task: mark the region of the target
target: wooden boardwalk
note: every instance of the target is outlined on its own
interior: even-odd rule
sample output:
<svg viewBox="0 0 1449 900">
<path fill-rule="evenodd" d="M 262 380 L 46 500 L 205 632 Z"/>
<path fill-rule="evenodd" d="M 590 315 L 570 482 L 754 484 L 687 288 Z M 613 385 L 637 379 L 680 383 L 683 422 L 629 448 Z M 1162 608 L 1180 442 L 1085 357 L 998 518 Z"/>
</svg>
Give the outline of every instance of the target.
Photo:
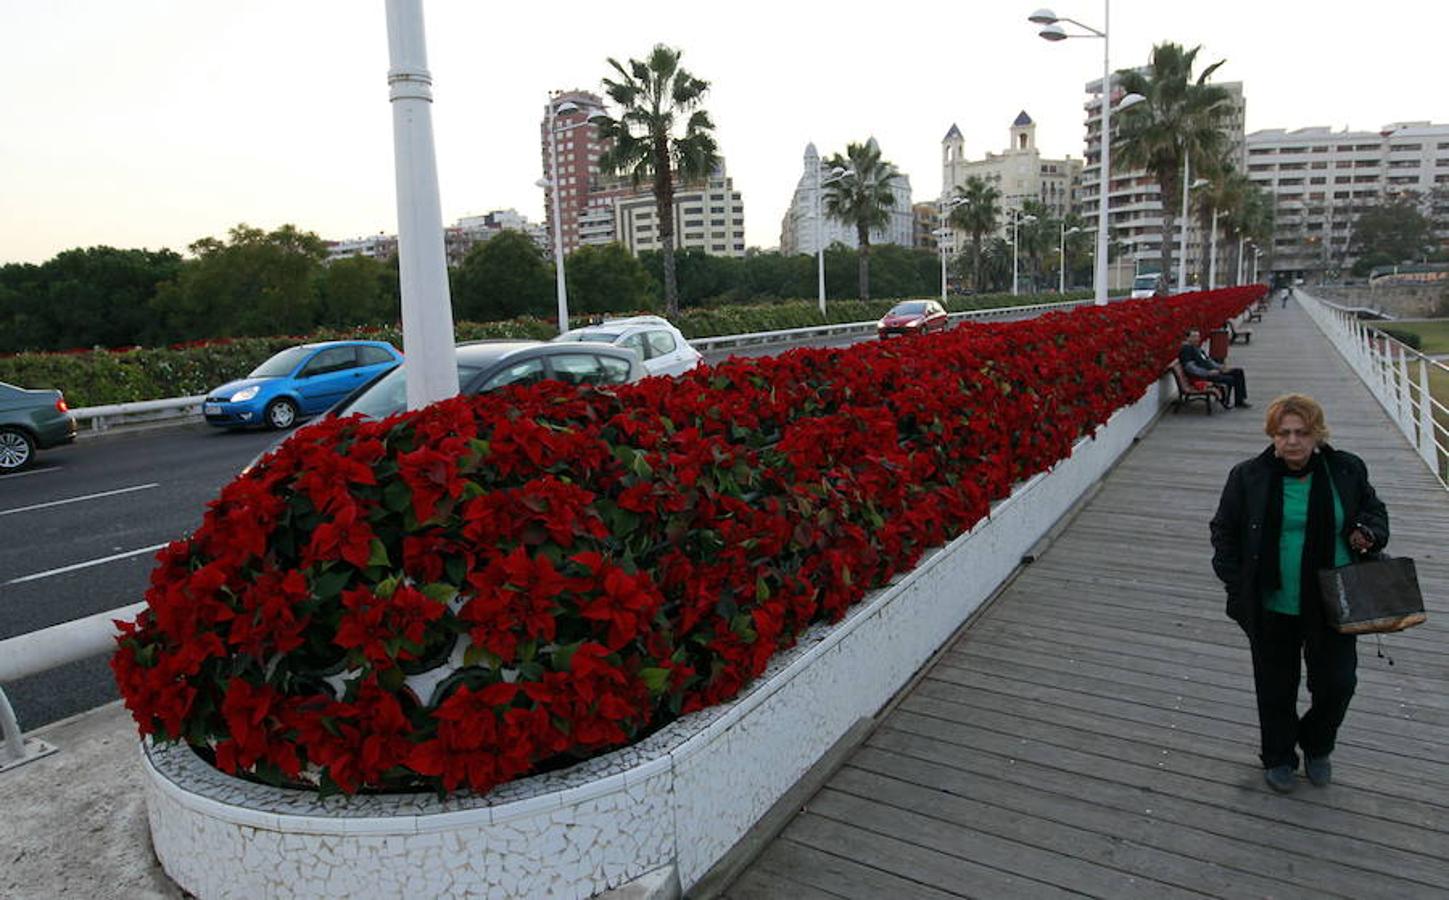
<svg viewBox="0 0 1449 900">
<path fill-rule="evenodd" d="M 778 836 L 724 892 L 731 898 L 1096 897 L 1449 897 L 1449 498 L 1302 310 L 1273 304 L 1249 346 L 1233 346 L 1232 361 L 1246 368 L 1255 409 L 1204 416 L 1200 408 L 1161 418 L 1048 551 L 1028 567 L 904 698 Z M 1382 641 L 1394 664 L 1377 657 L 1373 637 L 1359 641 L 1359 686 L 1334 755 L 1334 784 L 1278 796 L 1265 787 L 1258 762 L 1256 714 L 1246 638 L 1223 614 L 1224 593 L 1211 572 L 1207 524 L 1230 466 L 1266 446 L 1261 415 L 1272 396 L 1294 389 L 1323 401 L 1336 445 L 1364 456 L 1393 523 L 1392 553 L 1415 556 L 1431 614 L 1429 624 Z"/>
</svg>

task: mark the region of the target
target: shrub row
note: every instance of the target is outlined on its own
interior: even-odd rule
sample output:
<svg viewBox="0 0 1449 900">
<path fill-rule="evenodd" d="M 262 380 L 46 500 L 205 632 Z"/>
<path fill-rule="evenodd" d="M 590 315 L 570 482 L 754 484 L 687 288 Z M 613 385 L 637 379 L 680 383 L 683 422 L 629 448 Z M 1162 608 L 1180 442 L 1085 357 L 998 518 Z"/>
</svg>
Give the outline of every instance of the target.
<svg viewBox="0 0 1449 900">
<path fill-rule="evenodd" d="M 212 340 L 161 348 L 132 348 L 52 353 L 28 353 L 0 356 L 0 381 L 27 388 L 54 388 L 64 391 L 69 405 L 76 408 L 106 404 L 197 395 L 218 385 L 242 377 L 274 353 L 301 342 L 351 338 L 384 340 L 403 348 L 401 329 L 394 326 L 379 328 L 326 329 L 303 335 Z M 687 310 L 677 324 L 688 338 L 810 326 L 822 321 L 815 303 L 795 301 L 772 304 Z M 557 333 L 555 324 L 535 317 L 493 322 L 459 322 L 454 330 L 459 341 L 492 338 L 546 339 Z M 828 305 L 829 322 L 861 321 L 880 317 L 895 301 L 833 301 Z M 954 299 L 949 307 L 954 311 L 1040 300 L 997 295 Z"/>
</svg>

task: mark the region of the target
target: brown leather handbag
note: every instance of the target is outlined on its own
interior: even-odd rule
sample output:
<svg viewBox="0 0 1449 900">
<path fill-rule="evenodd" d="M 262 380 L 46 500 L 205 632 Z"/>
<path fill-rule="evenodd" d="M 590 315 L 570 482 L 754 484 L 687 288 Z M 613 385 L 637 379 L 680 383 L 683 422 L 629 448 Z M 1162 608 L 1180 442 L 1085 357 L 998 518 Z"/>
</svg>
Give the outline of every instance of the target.
<svg viewBox="0 0 1449 900">
<path fill-rule="evenodd" d="M 1386 633 L 1399 631 L 1427 621 L 1413 558 L 1404 557 L 1381 558 L 1319 571 L 1318 575 L 1327 622 L 1339 633 L 1349 634 Z"/>
</svg>

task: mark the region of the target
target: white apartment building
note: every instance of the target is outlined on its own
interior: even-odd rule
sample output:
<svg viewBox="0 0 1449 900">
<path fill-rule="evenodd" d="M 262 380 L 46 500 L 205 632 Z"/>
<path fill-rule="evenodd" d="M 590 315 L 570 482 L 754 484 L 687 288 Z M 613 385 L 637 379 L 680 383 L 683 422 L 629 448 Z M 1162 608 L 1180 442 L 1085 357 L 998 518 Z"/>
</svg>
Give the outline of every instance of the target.
<svg viewBox="0 0 1449 900">
<path fill-rule="evenodd" d="M 782 255 L 815 254 L 820 247 L 828 247 L 837 242 L 851 248 L 859 246 L 855 227 L 824 212 L 824 197 L 830 186 L 822 184 L 817 191 L 817 178 L 822 183 L 829 175 L 814 145 L 810 142 L 805 149 L 802 172 L 789 207 L 782 220 L 780 246 Z M 913 247 L 915 225 L 909 177 L 899 173 L 890 186 L 894 201 L 887 224 L 870 232 L 871 245 L 891 243 L 906 247 Z M 817 243 L 816 210 L 820 211 L 819 235 Z"/>
<path fill-rule="evenodd" d="M 745 256 L 744 209 L 740 193 L 736 191 L 721 159 L 718 166 L 704 184 L 677 184 L 673 199 L 675 248 L 697 249 L 711 255 L 741 257 Z M 647 188 L 612 197 L 615 238 L 633 253 L 661 248 L 656 211 L 657 204 L 651 189 Z"/>
<path fill-rule="evenodd" d="M 544 252 L 548 252 L 552 245 L 543 226 L 529 221 L 514 209 L 492 211 L 482 215 L 462 217 L 455 224 L 444 228 L 445 255 L 448 265 L 457 266 L 472 248 L 504 230 L 520 231 L 530 237 Z M 378 259 L 388 259 L 398 254 L 398 239 L 396 235 L 380 234 L 372 236 L 327 242 L 327 262 L 353 256 L 365 256 Z"/>
<path fill-rule="evenodd" d="M 1393 123 L 1377 131 L 1335 131 L 1327 127 L 1259 130 L 1247 136 L 1247 172 L 1253 183 L 1268 192 L 1274 201 L 1275 233 L 1270 262 L 1273 271 L 1297 276 L 1345 272 L 1356 259 L 1351 249 L 1354 221 L 1364 210 L 1401 194 L 1418 195 L 1422 212 L 1449 224 L 1449 125 L 1420 121 Z M 1448 226 L 1436 234 L 1441 242 L 1449 241 Z"/>
<path fill-rule="evenodd" d="M 1163 208 L 1156 180 L 1144 170 L 1124 170 L 1114 162 L 1110 185 L 1109 225 L 1111 239 L 1126 247 L 1109 274 L 1109 289 L 1116 291 L 1128 287 L 1137 268 L 1154 271 L 1158 268 Z M 1085 154 L 1086 160 L 1082 173 L 1079 214 L 1090 222 L 1097 222 L 1100 198 L 1101 102 L 1102 82 L 1100 78 L 1087 83 Z M 1232 105 L 1222 128 L 1228 140 L 1228 153 L 1240 171 L 1246 170 L 1246 148 L 1244 130 L 1245 102 L 1241 82 L 1217 83 L 1229 93 Z M 1200 234 L 1193 217 L 1189 223 L 1187 261 L 1188 283 L 1206 283 L 1206 273 L 1199 273 L 1201 243 L 1207 236 Z M 1114 84 L 1111 100 L 1115 107 L 1124 92 Z M 1179 264 L 1181 255 L 1174 243 L 1173 253 L 1174 265 Z M 1176 284 L 1176 273 L 1168 273 L 1170 284 Z M 1174 227 L 1173 240 L 1177 241 L 1178 227 Z M 1179 217 L 1174 226 L 1182 224 Z"/>
</svg>

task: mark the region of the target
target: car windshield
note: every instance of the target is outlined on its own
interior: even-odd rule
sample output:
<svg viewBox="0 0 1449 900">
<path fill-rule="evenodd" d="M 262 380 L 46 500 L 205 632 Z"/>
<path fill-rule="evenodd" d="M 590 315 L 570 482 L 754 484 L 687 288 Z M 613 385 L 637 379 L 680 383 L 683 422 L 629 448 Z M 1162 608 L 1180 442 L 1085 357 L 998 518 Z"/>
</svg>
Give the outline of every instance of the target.
<svg viewBox="0 0 1449 900">
<path fill-rule="evenodd" d="M 890 310 L 889 315 L 914 315 L 921 314 L 926 312 L 926 303 L 917 301 L 898 304 Z"/>
<path fill-rule="evenodd" d="M 369 419 L 380 419 L 404 410 L 407 403 L 406 392 L 405 365 L 398 365 L 384 375 L 350 403 L 336 411 L 339 417 L 360 414 Z M 465 384 L 481 370 L 480 366 L 460 364 L 458 368 L 459 384 Z"/>
<path fill-rule="evenodd" d="M 1158 281 L 1158 276 L 1154 275 L 1143 275 L 1136 278 L 1134 282 L 1134 289 L 1155 289 Z"/>
<path fill-rule="evenodd" d="M 299 346 L 290 348 L 278 353 L 254 369 L 248 376 L 252 378 L 279 377 L 288 375 L 311 353 L 311 349 Z"/>
<path fill-rule="evenodd" d="M 620 332 L 591 328 L 583 328 L 566 332 L 554 338 L 555 341 L 567 341 L 580 342 L 585 341 L 611 343 L 619 337 Z"/>
</svg>

